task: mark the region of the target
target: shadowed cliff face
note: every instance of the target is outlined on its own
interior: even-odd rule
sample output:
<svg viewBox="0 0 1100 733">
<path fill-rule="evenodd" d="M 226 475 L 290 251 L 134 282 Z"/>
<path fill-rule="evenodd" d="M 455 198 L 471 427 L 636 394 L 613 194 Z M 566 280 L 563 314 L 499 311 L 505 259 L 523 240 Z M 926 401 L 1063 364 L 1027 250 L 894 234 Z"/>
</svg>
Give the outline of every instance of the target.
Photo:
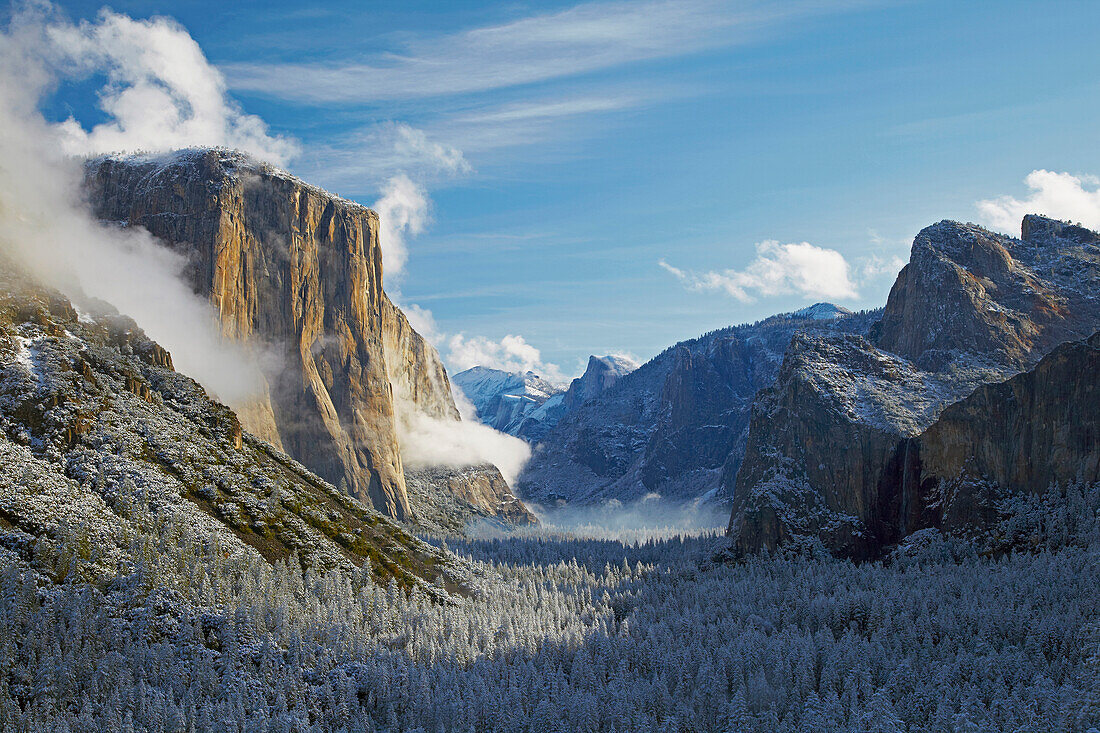
<svg viewBox="0 0 1100 733">
<path fill-rule="evenodd" d="M 1040 217 L 1025 217 L 1021 241 L 969 226 L 946 221 L 923 230 L 914 241 L 911 261 L 898 277 L 881 320 L 865 339 L 795 337 L 774 387 L 760 392 L 754 405 L 744 461 L 734 480 L 727 474 L 734 498 L 729 533 L 737 551 L 750 552 L 802 538 L 818 537 L 836 554 L 870 558 L 914 529 L 959 521 L 978 523 L 976 483 L 956 478 L 985 476 L 997 486 L 1041 491 L 1052 478 L 1067 477 L 1089 453 L 1079 442 L 1092 434 L 1086 414 L 1073 418 L 1063 405 L 1067 398 L 1095 404 L 1095 395 L 1083 385 L 1057 387 L 1052 368 L 1045 359 L 1035 376 L 1022 375 L 1013 389 L 997 383 L 1037 362 L 1061 343 L 1089 335 L 1100 326 L 1100 304 L 1094 296 L 1100 280 L 1100 237 L 1093 232 Z M 928 509 L 937 501 L 932 488 L 951 493 L 952 512 Z M 974 394 L 938 417 L 946 405 Z"/>
<path fill-rule="evenodd" d="M 1043 358 L 1035 368 L 1004 382 L 980 387 L 973 394 L 945 409 L 936 422 L 919 436 L 902 446 L 908 453 L 908 471 L 894 470 L 887 481 L 914 498 L 909 516 L 932 525 L 963 529 L 978 526 L 997 508 L 989 502 L 1007 491 L 1044 492 L 1053 482 L 1100 481 L 1100 331 L 1087 340 L 1064 344 Z"/>
</svg>

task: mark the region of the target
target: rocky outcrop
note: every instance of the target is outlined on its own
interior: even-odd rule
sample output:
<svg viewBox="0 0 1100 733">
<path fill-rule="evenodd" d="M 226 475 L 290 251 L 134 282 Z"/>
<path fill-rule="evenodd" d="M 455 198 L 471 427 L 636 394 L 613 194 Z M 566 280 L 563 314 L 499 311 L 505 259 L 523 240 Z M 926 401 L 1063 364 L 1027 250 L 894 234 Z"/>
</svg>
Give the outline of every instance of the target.
<svg viewBox="0 0 1100 733">
<path fill-rule="evenodd" d="M 422 504 L 432 507 L 417 518 L 420 524 L 429 530 L 462 532 L 472 521 L 485 520 L 509 526 L 525 526 L 538 524 L 538 520 L 512 491 L 496 466 L 484 464 L 455 468 L 441 466 L 406 469 L 407 488 L 414 503 L 423 495 L 439 496 L 441 486 L 446 499 L 444 504 L 437 500 Z"/>
<path fill-rule="evenodd" d="M 906 457 L 889 477 L 898 492 L 906 497 L 900 524 L 908 531 L 925 526 L 965 529 L 985 526 L 997 510 L 996 500 L 1006 494 L 1018 492 L 1042 493 L 1055 482 L 1100 482 L 1100 332 L 1088 339 L 1058 346 L 1032 369 L 1003 382 L 980 387 L 969 396 L 945 409 L 934 423 L 920 435 L 899 447 Z"/>
<path fill-rule="evenodd" d="M 732 488 L 733 502 L 729 533 L 737 552 L 751 552 L 801 539 L 819 539 L 836 554 L 871 558 L 915 528 L 938 523 L 926 510 L 929 489 L 920 467 L 928 449 L 944 467 L 927 479 L 938 486 L 940 480 L 961 470 L 959 460 L 973 467 L 974 442 L 936 420 L 946 406 L 971 394 L 998 394 L 990 385 L 1030 366 L 1063 341 L 1087 335 L 1100 326 L 1100 311 L 1094 292 L 1100 281 L 1100 250 L 1094 233 L 1040 217 L 1027 217 L 1020 241 L 975 227 L 946 221 L 923 230 L 915 240 L 910 262 L 898 277 L 880 322 L 871 327 L 869 339 L 800 337 L 793 340 L 774 387 L 761 392 L 753 409 L 744 461 L 738 473 L 726 472 L 722 482 Z M 1052 422 L 1036 414 L 1003 426 L 1006 446 L 1025 440 L 1016 431 L 1046 430 Z M 937 449 L 924 448 L 924 431 L 943 436 Z M 1005 418 L 989 405 L 983 408 L 990 417 Z M 1016 476 L 1011 485 L 1034 485 Z"/>
<path fill-rule="evenodd" d="M 1089 335 L 1091 324 L 1100 319 L 1100 304 L 1093 295 L 1093 287 L 1100 272 L 1094 233 L 1034 215 L 1024 218 L 1022 240 L 993 233 L 974 225 L 945 221 L 922 230 L 914 240 L 910 262 L 904 267 L 891 291 L 881 322 L 873 332 L 877 346 L 915 362 L 920 368 L 940 370 L 976 359 L 1016 370 L 1025 368 L 1059 343 Z"/>
<path fill-rule="evenodd" d="M 592 355 L 582 376 L 572 380 L 563 397 L 564 410 L 573 410 L 607 390 L 615 386 L 622 377 L 637 369 L 639 365 L 634 360 L 624 356 L 612 355 L 600 357 Z"/>
<path fill-rule="evenodd" d="M 753 395 L 774 381 L 785 349 L 793 335 L 803 330 L 815 333 L 865 333 L 878 314 L 850 314 L 818 304 L 802 314 L 777 315 L 759 323 L 722 329 L 672 347 L 632 372 L 616 377 L 612 385 L 572 410 L 541 440 L 517 485 L 519 495 L 545 505 L 637 501 L 644 498 L 678 504 L 704 499 L 725 503 L 730 499 L 721 479 L 726 474 L 735 475 L 743 456 Z M 837 317 L 822 317 L 828 312 Z"/>
<path fill-rule="evenodd" d="M 412 519 L 418 510 L 407 497 L 397 421 L 400 412 L 415 411 L 435 420 L 459 420 L 448 377 L 435 349 L 425 341 L 384 293 L 378 215 L 365 207 L 336 197 L 279 170 L 226 150 L 196 149 L 159 156 L 103 157 L 87 162 L 85 184 L 88 198 L 98 218 L 126 226 L 142 226 L 186 258 L 188 275 L 196 292 L 208 295 L 220 318 L 224 334 L 261 352 L 266 384 L 257 385 L 261 397 L 237 408 L 246 427 L 342 489 L 396 519 Z"/>
</svg>

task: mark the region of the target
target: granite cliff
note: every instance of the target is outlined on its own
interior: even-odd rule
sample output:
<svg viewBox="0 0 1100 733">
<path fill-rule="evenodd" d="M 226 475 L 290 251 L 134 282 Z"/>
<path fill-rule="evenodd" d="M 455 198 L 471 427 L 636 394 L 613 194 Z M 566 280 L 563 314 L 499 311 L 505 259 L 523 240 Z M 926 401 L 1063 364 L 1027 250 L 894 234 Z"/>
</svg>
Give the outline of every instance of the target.
<svg viewBox="0 0 1100 733">
<path fill-rule="evenodd" d="M 260 400 L 238 407 L 245 426 L 351 495 L 396 519 L 414 519 L 418 509 L 409 503 L 396 421 L 400 409 L 414 409 L 434 419 L 458 420 L 447 374 L 434 348 L 418 334 L 384 292 L 378 217 L 372 210 L 337 197 L 239 153 L 218 149 L 195 149 L 157 156 L 100 157 L 86 163 L 85 188 L 92 208 L 100 220 L 144 228 L 188 260 L 187 274 L 195 291 L 207 295 L 217 311 L 225 336 L 248 343 L 262 357 L 265 379 Z"/>
<path fill-rule="evenodd" d="M 982 386 L 964 399 L 946 408 L 927 430 L 899 446 L 900 459 L 891 463 L 892 470 L 883 483 L 902 498 L 900 524 L 904 533 L 927 525 L 965 531 L 987 526 L 996 513 L 998 500 L 1011 493 L 1043 494 L 1052 484 L 1079 481 L 1086 483 L 1100 481 L 1100 331 L 1088 339 L 1066 343 L 1054 349 L 1032 369 L 999 383 Z"/>
<path fill-rule="evenodd" d="M 956 435 L 953 442 L 932 437 L 950 435 L 949 422 L 936 423 L 945 407 L 972 394 L 1000 394 L 987 387 L 1031 367 L 1062 342 L 1087 336 L 1100 326 L 1100 304 L 1094 295 L 1100 280 L 1100 248 L 1092 231 L 1031 215 L 1024 220 L 1021 240 L 996 234 L 974 226 L 945 221 L 923 230 L 914 241 L 910 263 L 900 272 L 880 321 L 872 326 L 866 338 L 826 338 L 804 335 L 792 341 L 775 384 L 760 393 L 753 407 L 743 465 L 722 477 L 735 502 L 728 531 L 737 551 L 748 552 L 814 537 L 835 553 L 859 558 L 872 557 L 916 528 L 936 524 L 923 509 L 929 494 L 924 479 L 911 475 L 927 438 L 941 448 L 923 448 L 944 479 L 980 451 L 975 436 Z M 1034 409 L 1004 427 L 1025 435 L 1054 429 L 1050 420 Z M 1008 477 L 1010 458 L 1003 454 L 1004 466 L 991 458 L 984 468 L 1014 488 L 1038 489 L 1034 481 Z M 1012 446 L 1025 438 L 1007 433 L 999 437 Z M 990 419 L 997 414 L 986 402 Z M 944 464 L 943 451 L 954 457 Z"/>
</svg>

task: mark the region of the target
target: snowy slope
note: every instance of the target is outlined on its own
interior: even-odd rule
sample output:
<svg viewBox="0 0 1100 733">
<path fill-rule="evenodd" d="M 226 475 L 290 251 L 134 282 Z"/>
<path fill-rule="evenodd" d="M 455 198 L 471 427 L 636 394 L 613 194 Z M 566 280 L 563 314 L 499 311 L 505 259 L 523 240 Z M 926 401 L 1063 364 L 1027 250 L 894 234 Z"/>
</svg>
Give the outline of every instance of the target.
<svg viewBox="0 0 1100 733">
<path fill-rule="evenodd" d="M 560 410 L 564 388 L 545 379 L 531 371 L 517 373 L 486 367 L 476 366 L 452 376 L 452 381 L 474 405 L 479 421 L 495 429 L 518 437 L 530 439 L 532 433 L 538 433 L 542 427 L 554 424 L 560 416 Z"/>
</svg>

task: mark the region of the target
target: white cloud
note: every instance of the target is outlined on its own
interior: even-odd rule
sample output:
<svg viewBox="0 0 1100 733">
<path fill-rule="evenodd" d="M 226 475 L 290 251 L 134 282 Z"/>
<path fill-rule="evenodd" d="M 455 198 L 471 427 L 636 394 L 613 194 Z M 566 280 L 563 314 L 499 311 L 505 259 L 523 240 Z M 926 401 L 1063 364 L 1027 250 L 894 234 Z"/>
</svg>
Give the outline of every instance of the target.
<svg viewBox="0 0 1100 733">
<path fill-rule="evenodd" d="M 1004 196 L 994 199 L 978 201 L 976 205 L 981 215 L 981 222 L 992 228 L 1018 236 L 1022 219 L 1025 214 L 1041 214 L 1055 218 L 1074 221 L 1092 229 L 1100 229 L 1100 182 L 1096 177 L 1055 172 L 1041 169 L 1032 171 L 1024 180 L 1031 193 L 1027 198 L 1021 200 L 1011 196 Z"/>
<path fill-rule="evenodd" d="M 806 242 L 783 244 L 773 240 L 756 244 L 756 256 L 744 270 L 709 271 L 701 273 L 689 272 L 673 266 L 662 260 L 657 263 L 692 290 L 720 290 L 743 302 L 753 302 L 757 297 L 794 294 L 813 298 L 820 297 L 830 299 L 854 299 L 858 297 L 850 266 L 840 252 L 815 246 Z"/>
<path fill-rule="evenodd" d="M 430 204 L 424 189 L 401 172 L 390 179 L 382 192 L 382 197 L 375 202 L 374 207 L 380 218 L 380 242 L 383 258 L 384 273 L 392 277 L 401 274 L 408 257 L 406 236 L 415 236 L 422 232 L 428 221 Z"/>
<path fill-rule="evenodd" d="M 416 304 L 409 304 L 400 306 L 413 329 L 433 345 L 440 343 L 443 335 L 440 331 L 431 311 Z"/>
<path fill-rule="evenodd" d="M 479 92 L 577 75 L 630 63 L 693 53 L 713 47 L 754 41 L 762 30 L 788 19 L 849 7 L 851 2 L 774 3 L 729 3 L 716 0 L 652 0 L 648 2 L 589 2 L 563 11 L 531 16 L 502 24 L 472 29 L 440 37 L 418 38 L 407 44 L 403 51 L 348 64 L 242 63 L 225 67 L 233 87 L 311 104 L 354 103 Z"/>
<path fill-rule="evenodd" d="M 563 382 L 564 378 L 559 367 L 555 364 L 542 362 L 540 350 L 528 343 L 522 335 L 506 335 L 497 342 L 482 336 L 469 337 L 462 333 L 449 337 L 447 361 L 455 371 L 462 371 L 475 366 L 483 366 L 511 372 L 521 372 L 532 371 L 553 382 Z"/>
<path fill-rule="evenodd" d="M 388 121 L 370 125 L 327 143 L 312 146 L 298 161 L 295 169 L 330 189 L 339 191 L 344 195 L 357 195 L 367 191 L 377 191 L 395 176 L 402 174 L 422 184 L 446 182 L 474 171 L 461 149 L 440 141 L 435 135 L 401 122 Z"/>
<path fill-rule="evenodd" d="M 185 29 L 166 17 L 138 20 L 104 9 L 94 22 L 75 24 L 53 18 L 43 29 L 44 44 L 37 52 L 46 54 L 63 76 L 73 78 L 103 74 L 107 82 L 99 91 L 99 105 L 109 118 L 88 130 L 72 117 L 57 126 L 66 151 L 81 154 L 137 150 L 156 151 L 192 146 L 223 146 L 243 150 L 271 163 L 284 164 L 299 152 L 298 144 L 290 138 L 271 135 L 265 123 L 257 116 L 245 114 L 228 96 L 223 75 L 209 63 L 200 47 Z"/>
<path fill-rule="evenodd" d="M 409 400 L 395 399 L 399 443 L 403 462 L 408 467 L 441 466 L 462 467 L 490 463 L 497 467 L 511 486 L 530 456 L 530 447 L 525 441 L 497 431 L 478 422 L 473 414 L 465 412 L 460 422 L 432 417 L 421 412 Z"/>
<path fill-rule="evenodd" d="M 251 354 L 222 338 L 215 312 L 207 300 L 195 294 L 181 275 L 187 263 L 183 257 L 164 247 L 143 230 L 106 227 L 94 220 L 82 202 L 82 171 L 79 161 L 66 154 L 59 144 L 57 128 L 48 124 L 37 109 L 42 98 L 57 82 L 54 68 L 40 56 L 46 24 L 39 5 L 29 12 L 16 14 L 7 33 L 0 33 L 0 177 L 0 251 L 45 284 L 56 287 L 78 303 L 86 303 L 89 297 L 105 301 L 135 320 L 149 335 L 171 351 L 175 365 L 224 400 L 239 403 L 259 393 L 262 378 Z"/>
<path fill-rule="evenodd" d="M 895 277 L 908 261 L 900 255 L 881 256 L 876 254 L 872 254 L 859 260 L 859 266 L 858 270 L 861 282 L 887 276 Z"/>
</svg>

